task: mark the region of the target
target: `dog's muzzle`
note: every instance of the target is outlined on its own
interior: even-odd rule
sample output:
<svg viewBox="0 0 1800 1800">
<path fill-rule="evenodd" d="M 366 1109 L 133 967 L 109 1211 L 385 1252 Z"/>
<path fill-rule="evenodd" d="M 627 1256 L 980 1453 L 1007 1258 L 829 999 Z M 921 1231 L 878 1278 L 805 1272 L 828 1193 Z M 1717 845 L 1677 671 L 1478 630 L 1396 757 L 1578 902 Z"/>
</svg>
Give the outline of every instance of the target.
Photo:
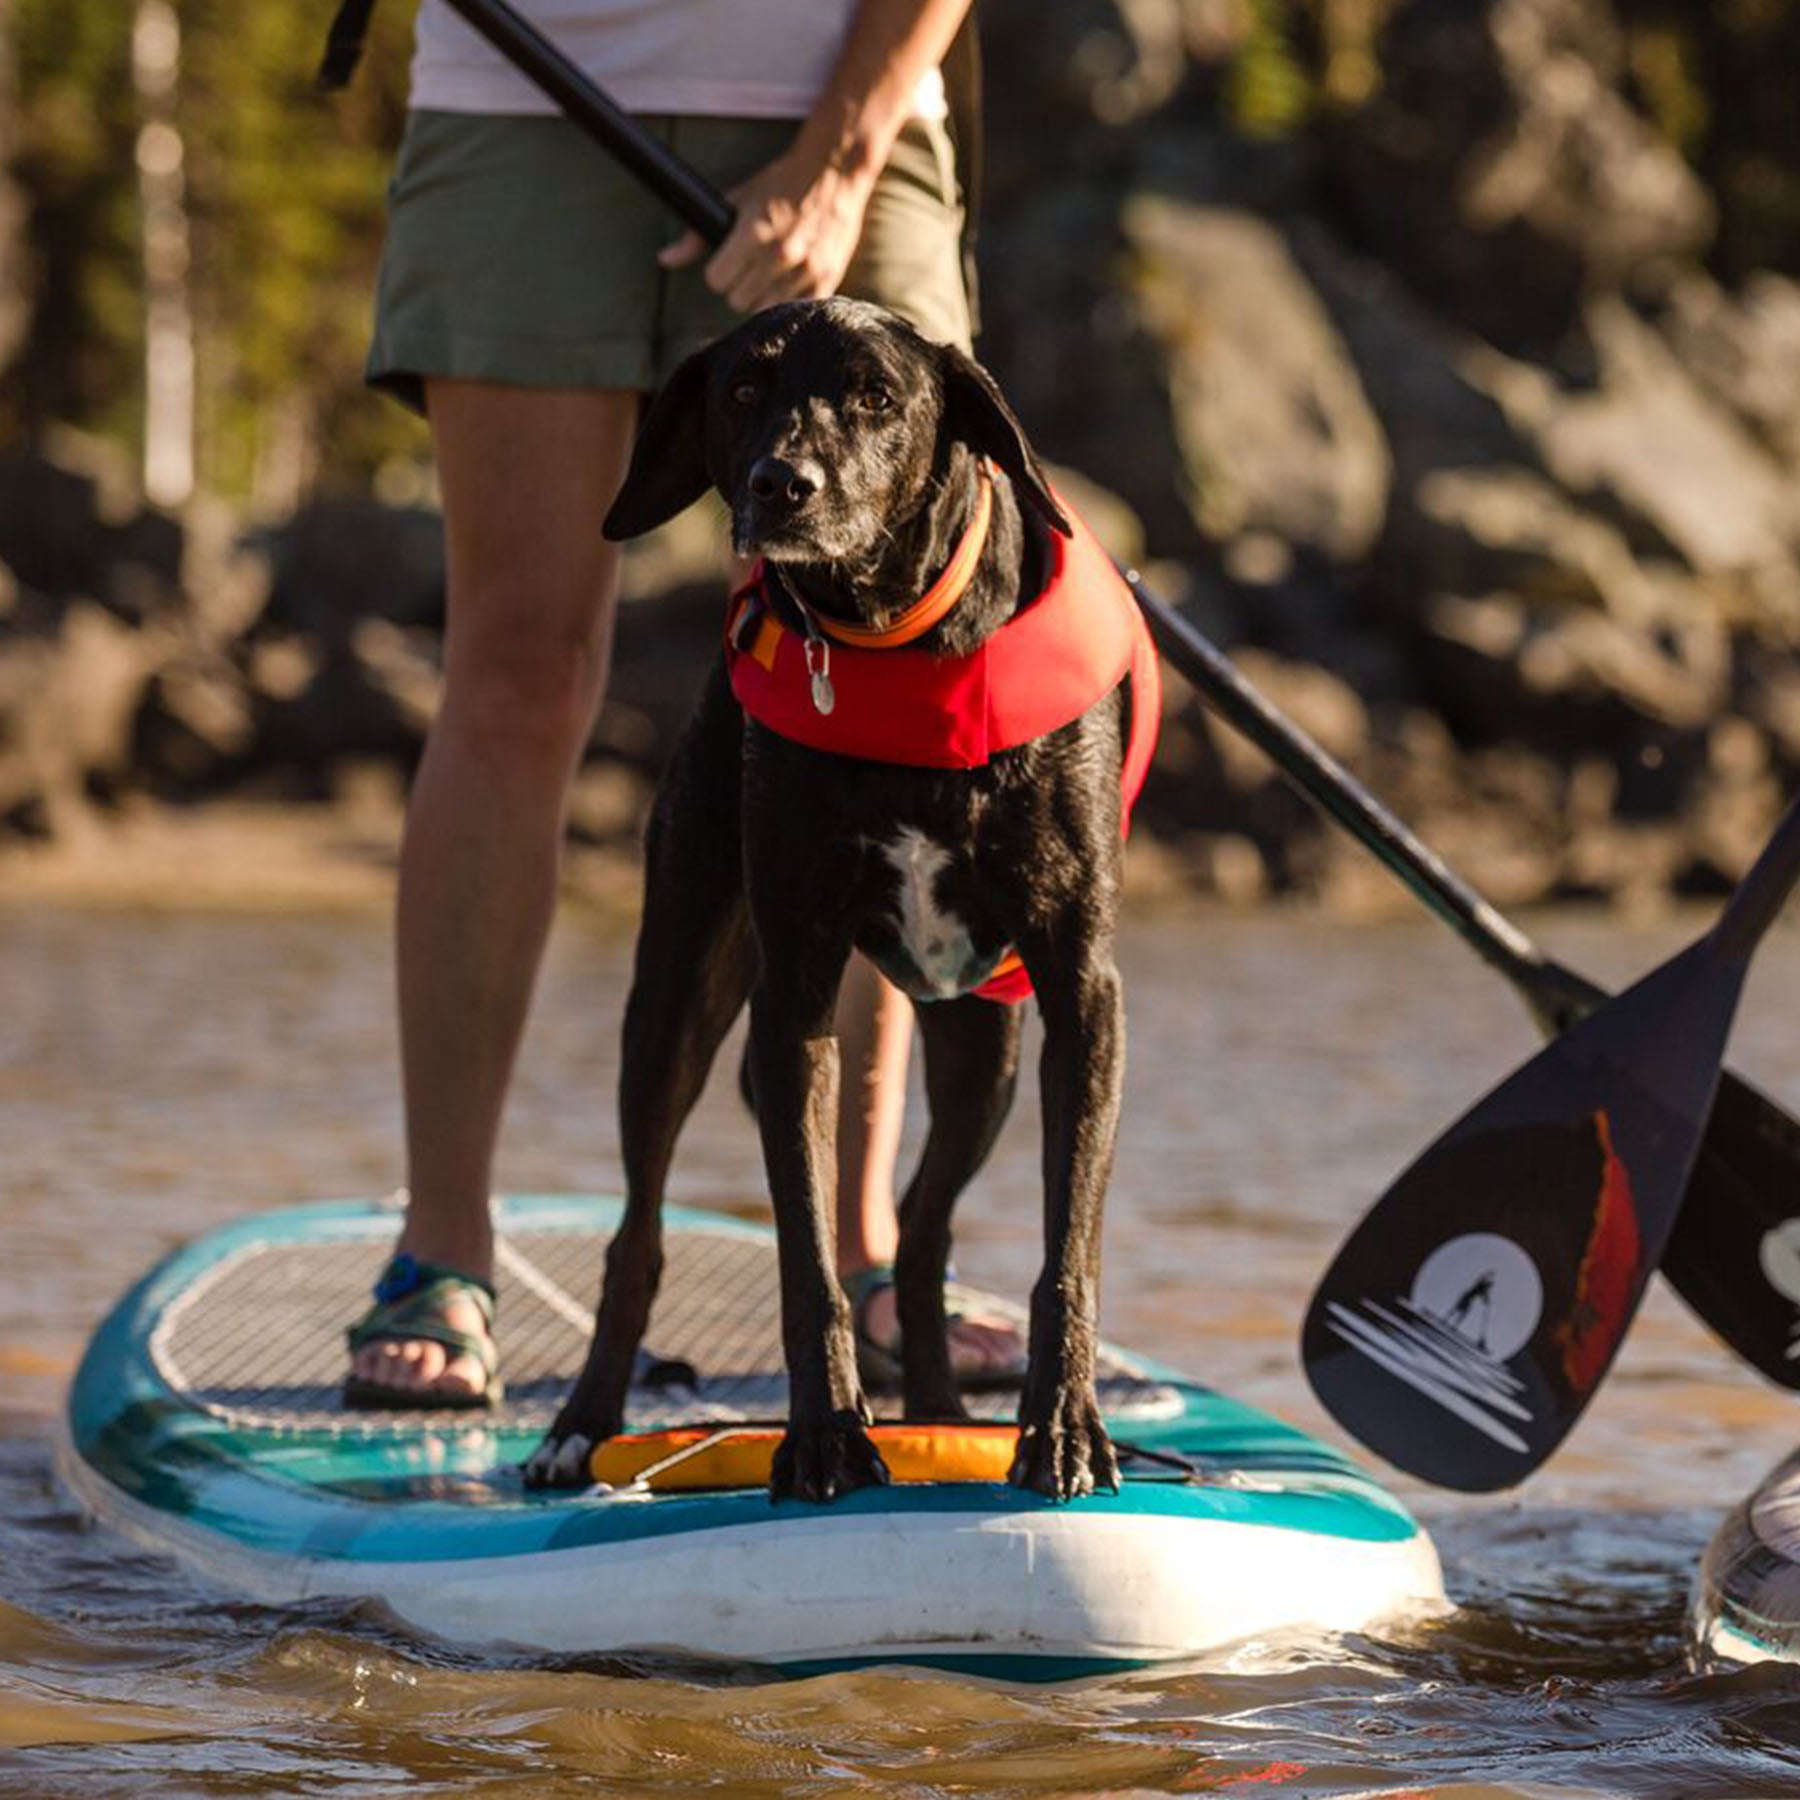
<svg viewBox="0 0 1800 1800">
<path fill-rule="evenodd" d="M 757 459 L 748 474 L 747 485 L 752 499 L 772 512 L 784 509 L 794 513 L 800 510 L 823 490 L 825 478 L 823 468 L 810 458 L 793 461 L 767 455 Z"/>
<path fill-rule="evenodd" d="M 734 549 L 741 555 L 770 554 L 811 559 L 834 548 L 821 541 L 824 508 L 819 504 L 827 486 L 824 466 L 809 458 L 789 459 L 767 454 L 753 462 L 734 510 Z"/>
</svg>

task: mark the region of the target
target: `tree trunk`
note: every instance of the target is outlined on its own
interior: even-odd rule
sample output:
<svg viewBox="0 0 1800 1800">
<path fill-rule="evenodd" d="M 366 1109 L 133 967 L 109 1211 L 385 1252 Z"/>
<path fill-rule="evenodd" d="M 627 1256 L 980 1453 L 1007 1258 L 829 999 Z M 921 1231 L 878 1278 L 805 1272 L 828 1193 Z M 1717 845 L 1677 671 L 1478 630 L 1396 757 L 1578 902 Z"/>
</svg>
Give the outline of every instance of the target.
<svg viewBox="0 0 1800 1800">
<path fill-rule="evenodd" d="M 27 210 L 24 195 L 11 173 L 17 148 L 17 99 L 10 0 L 0 0 L 0 373 L 4 373 L 21 348 L 31 317 L 32 264 L 26 242 Z"/>
<path fill-rule="evenodd" d="M 132 67 L 140 121 L 136 149 L 142 233 L 145 305 L 145 399 L 143 477 L 146 496 L 159 506 L 179 507 L 191 496 L 194 485 L 195 354 L 189 290 L 189 236 L 185 199 L 184 146 L 176 118 L 180 57 L 180 26 L 170 0 L 140 0 L 133 28 Z"/>
</svg>

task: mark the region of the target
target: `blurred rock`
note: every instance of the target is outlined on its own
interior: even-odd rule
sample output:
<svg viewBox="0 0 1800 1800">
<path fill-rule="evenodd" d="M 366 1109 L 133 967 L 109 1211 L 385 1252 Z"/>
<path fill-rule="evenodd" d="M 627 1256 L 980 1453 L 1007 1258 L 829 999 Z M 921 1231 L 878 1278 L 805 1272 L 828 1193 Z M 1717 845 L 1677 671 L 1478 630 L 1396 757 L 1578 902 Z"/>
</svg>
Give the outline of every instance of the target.
<svg viewBox="0 0 1800 1800">
<path fill-rule="evenodd" d="M 306 633 L 333 647 L 346 647 L 359 622 L 373 617 L 399 626 L 441 629 L 443 614 L 443 536 L 440 515 L 424 507 L 389 507 L 371 500 L 335 498 L 315 501 L 281 525 L 258 534 L 255 543 L 270 563 L 271 585 L 266 614 L 270 626 Z"/>
<path fill-rule="evenodd" d="M 437 634 L 418 628 L 406 630 L 383 618 L 368 618 L 357 623 L 350 642 L 356 663 L 368 690 L 383 697 L 390 706 L 396 730 L 415 746 L 421 746 L 437 709 L 442 684 Z"/>
<path fill-rule="evenodd" d="M 22 589 L 0 628 L 0 823 L 30 835 L 66 835 L 86 829 L 89 800 L 123 779 L 131 768 L 135 717 L 162 650 L 153 633 L 139 632 L 90 600 L 58 600 Z"/>
<path fill-rule="evenodd" d="M 237 669 L 222 659 L 177 656 L 160 668 L 147 686 L 135 726 L 134 764 L 136 773 L 162 792 L 190 794 L 214 788 L 244 765 L 255 741 L 256 727 L 253 699 Z"/>
<path fill-rule="evenodd" d="M 1393 9 L 1376 49 L 1382 77 L 1370 99 L 1337 124 L 1331 167 L 1358 238 L 1432 305 L 1496 344 L 1516 349 L 1551 346 L 1577 323 L 1583 298 L 1662 272 L 1702 250 L 1715 223 L 1707 192 L 1681 158 L 1626 101 L 1616 86 L 1622 46 L 1609 9 L 1595 0 L 1412 0 Z"/>
<path fill-rule="evenodd" d="M 1671 287 L 1657 322 L 1685 372 L 1745 423 L 1795 478 L 1800 478 L 1800 284 L 1773 273 L 1758 273 L 1734 296 L 1699 271 L 1688 271 Z"/>
<path fill-rule="evenodd" d="M 1690 377 L 1664 339 L 1618 299 L 1601 299 L 1586 314 L 1598 362 L 1595 381 L 1571 392 L 1546 372 L 1493 357 L 1480 360 L 1483 375 L 1519 430 L 1535 441 L 1546 468 L 1571 492 L 1605 504 L 1638 540 L 1704 574 L 1743 571 L 1790 560 L 1800 537 L 1800 492 L 1765 449 Z"/>
<path fill-rule="evenodd" d="M 1794 72 L 1800 68 L 1800 10 L 1789 0 L 1738 0 L 1715 4 L 1671 4 L 1669 0 L 1614 0 L 1619 12 L 1662 50 L 1668 77 L 1689 117 L 1677 120 L 1691 155 L 1711 185 L 1721 224 L 1710 262 L 1725 279 L 1734 283 L 1765 269 L 1800 275 L 1800 107 L 1795 106 Z"/>
<path fill-rule="evenodd" d="M 1703 612 L 1692 617 L 1689 631 L 1644 632 L 1593 611 L 1533 607 L 1515 595 L 1491 594 L 1478 597 L 1439 596 L 1428 615 L 1427 628 L 1437 659 L 1438 685 L 1463 728 L 1491 741 L 1520 735 L 1563 752 L 1612 741 L 1638 723 L 1698 728 L 1714 717 L 1723 700 L 1730 670 L 1725 639 Z"/>
<path fill-rule="evenodd" d="M 1390 467 L 1383 436 L 1337 334 L 1274 228 L 1247 215 L 1141 197 L 1129 205 L 1123 220 L 1139 314 L 1162 353 L 1184 485 L 1204 537 L 1219 545 L 1256 533 L 1332 562 L 1353 563 L 1369 551 L 1383 525 Z"/>
<path fill-rule="evenodd" d="M 1415 613 L 1440 581 L 1453 585 L 1467 578 L 1460 562 L 1471 533 L 1459 527 L 1446 531 L 1445 506 L 1457 491 L 1443 482 L 1448 473 L 1470 472 L 1468 478 L 1521 491 L 1540 461 L 1532 443 L 1469 371 L 1477 346 L 1466 335 L 1429 316 L 1379 265 L 1350 255 L 1315 228 L 1294 234 L 1293 251 L 1346 348 L 1361 390 L 1379 423 L 1391 464 L 1390 493 L 1368 596 L 1376 606 L 1403 614 Z"/>
<path fill-rule="evenodd" d="M 993 209 L 983 221 L 984 264 L 1005 273 L 983 283 L 983 351 L 1040 454 L 1062 465 L 1087 470 L 1128 503 L 1161 554 L 1188 556 L 1198 545 L 1167 382 L 1168 358 L 1144 314 L 1130 277 L 1131 266 L 1121 218 L 1122 191 L 1116 183 L 1086 174 L 1040 182 L 1013 206 Z"/>
<path fill-rule="evenodd" d="M 1067 0 L 1050 7 L 1029 0 L 990 0 L 981 14 L 983 59 L 988 73 L 984 95 L 988 179 L 986 201 L 1037 185 L 1047 145 L 1057 157 L 1093 166 L 1116 162 L 1127 147 L 1121 129 L 1168 102 L 1187 76 L 1186 31 L 1180 0 Z"/>
<path fill-rule="evenodd" d="M 56 460 L 33 450 L 0 454 L 0 561 L 10 566 L 20 582 L 56 600 L 79 594 L 96 601 L 128 620 L 138 623 L 179 603 L 185 535 L 179 521 L 137 501 L 116 448 L 81 439 L 79 453 Z"/>
<path fill-rule="evenodd" d="M 570 796 L 569 829 L 573 840 L 590 846 L 635 848 L 641 838 L 655 785 L 643 772 L 623 763 L 609 760 L 590 763 L 578 773 Z"/>
</svg>

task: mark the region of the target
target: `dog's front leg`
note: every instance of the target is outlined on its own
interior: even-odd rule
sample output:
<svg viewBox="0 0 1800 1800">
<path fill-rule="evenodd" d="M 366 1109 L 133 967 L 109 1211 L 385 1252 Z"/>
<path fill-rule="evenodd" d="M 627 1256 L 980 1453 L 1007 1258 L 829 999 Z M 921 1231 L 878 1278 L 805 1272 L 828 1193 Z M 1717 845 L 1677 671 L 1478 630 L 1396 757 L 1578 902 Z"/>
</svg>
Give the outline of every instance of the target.
<svg viewBox="0 0 1800 1800">
<path fill-rule="evenodd" d="M 1031 1301 L 1029 1365 L 1020 1411 L 1020 1440 L 1008 1480 L 1063 1500 L 1105 1487 L 1118 1491 L 1118 1463 L 1100 1417 L 1095 1376 L 1101 1214 L 1113 1157 L 1122 1087 L 1124 1052 L 1122 989 L 1107 932 L 1086 940 L 1060 969 L 1032 969 L 1045 1027 L 1040 1073 L 1044 1134 L 1046 1260 Z"/>
<path fill-rule="evenodd" d="M 825 1502 L 853 1488 L 886 1482 L 887 1472 L 865 1429 L 870 1417 L 857 1377 L 848 1305 L 834 1271 L 838 1046 L 830 1025 L 835 973 L 829 985 L 777 969 L 766 969 L 752 997 L 750 1053 L 765 1160 L 777 1225 L 783 1338 L 790 1390 L 788 1430 L 774 1458 L 771 1497 Z"/>
</svg>

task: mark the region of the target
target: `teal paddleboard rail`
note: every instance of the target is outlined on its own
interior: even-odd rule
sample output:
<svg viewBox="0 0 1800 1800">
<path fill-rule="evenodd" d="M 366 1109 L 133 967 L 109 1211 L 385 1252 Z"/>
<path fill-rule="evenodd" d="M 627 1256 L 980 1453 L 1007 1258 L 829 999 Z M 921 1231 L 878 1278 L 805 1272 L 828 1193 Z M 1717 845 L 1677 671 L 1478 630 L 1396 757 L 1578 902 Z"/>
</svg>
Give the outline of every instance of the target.
<svg viewBox="0 0 1800 1800">
<path fill-rule="evenodd" d="M 221 1227 L 171 1254 L 126 1294 L 97 1331 L 75 1379 L 67 1410 L 71 1447 L 81 1463 L 137 1505 L 254 1551 L 298 1558 L 395 1564 L 505 1557 L 757 1525 L 768 1532 L 823 1516 L 1058 1513 L 1220 1520 L 1372 1544 L 1397 1543 L 1419 1535 L 1408 1511 L 1343 1456 L 1290 1425 L 1137 1357 L 1130 1366 L 1176 1391 L 1180 1404 L 1163 1416 L 1112 1421 L 1116 1436 L 1131 1445 L 1193 1459 L 1195 1477 L 1140 1461 L 1120 1492 L 1059 1504 L 1003 1484 L 905 1485 L 855 1492 L 826 1507 L 771 1501 L 760 1491 L 638 1497 L 528 1492 L 515 1469 L 537 1439 L 537 1430 L 483 1425 L 481 1414 L 394 1423 L 390 1415 L 322 1430 L 249 1425 L 173 1389 L 162 1373 L 153 1340 L 186 1295 L 228 1259 L 271 1246 L 367 1242 L 372 1275 L 395 1230 L 396 1214 L 369 1202 L 344 1200 L 274 1211 Z M 501 1234 L 565 1230 L 606 1235 L 618 1221 L 620 1202 L 593 1196 L 509 1196 L 495 1204 Z M 710 1212 L 671 1207 L 666 1228 L 769 1242 L 768 1228 Z"/>
</svg>

